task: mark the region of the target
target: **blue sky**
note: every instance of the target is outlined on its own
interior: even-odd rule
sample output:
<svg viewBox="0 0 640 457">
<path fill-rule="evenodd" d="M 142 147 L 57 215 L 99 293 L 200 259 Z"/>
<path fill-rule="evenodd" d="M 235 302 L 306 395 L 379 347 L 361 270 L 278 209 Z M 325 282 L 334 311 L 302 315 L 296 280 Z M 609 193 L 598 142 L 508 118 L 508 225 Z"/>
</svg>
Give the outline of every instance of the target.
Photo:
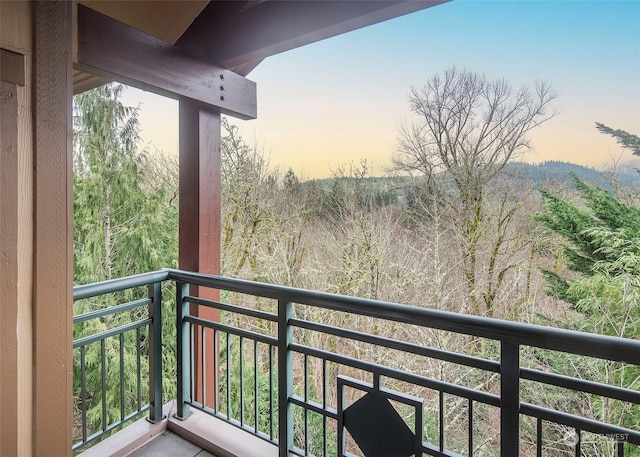
<svg viewBox="0 0 640 457">
<path fill-rule="evenodd" d="M 453 65 L 507 80 L 515 87 L 545 79 L 560 94 L 554 105 L 560 111 L 559 115 L 533 132 L 531 136 L 536 151 L 522 158 L 527 161 L 566 160 L 602 168 L 620 152 L 614 141 L 596 132 L 594 125 L 596 121 L 640 135 L 640 1 L 454 1 L 268 58 L 248 76 L 258 84 L 258 120 L 236 122 L 245 138 L 265 151 L 273 165 L 283 168 L 291 167 L 304 178 L 327 176 L 341 165 L 366 158 L 375 174 L 381 174 L 389 162 L 395 146 L 399 122 L 412 119 L 407 106 L 411 87 L 421 87 L 429 77 Z M 141 102 L 143 135 L 146 142 L 167 152 L 177 149 L 177 104 L 131 90 L 125 103 Z"/>
</svg>

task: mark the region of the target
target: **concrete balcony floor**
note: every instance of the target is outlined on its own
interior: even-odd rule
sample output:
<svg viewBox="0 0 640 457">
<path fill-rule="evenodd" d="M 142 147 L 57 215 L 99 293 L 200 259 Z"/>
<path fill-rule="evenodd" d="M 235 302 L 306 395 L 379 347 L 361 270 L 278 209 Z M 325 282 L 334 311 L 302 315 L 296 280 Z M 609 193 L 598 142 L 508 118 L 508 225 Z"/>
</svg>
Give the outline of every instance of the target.
<svg viewBox="0 0 640 457">
<path fill-rule="evenodd" d="M 129 457 L 218 457 L 209 452 L 179 436 L 169 431 L 165 431 L 141 447 L 129 454 Z"/>
<path fill-rule="evenodd" d="M 175 417 L 176 408 L 174 400 L 166 404 L 163 409 L 164 418 L 153 425 L 142 418 L 101 442 L 81 453 L 78 457 L 246 457 L 278 457 L 278 448 L 274 445 L 221 420 L 196 409 L 192 409 L 192 414 L 184 420 L 180 420 Z"/>
</svg>

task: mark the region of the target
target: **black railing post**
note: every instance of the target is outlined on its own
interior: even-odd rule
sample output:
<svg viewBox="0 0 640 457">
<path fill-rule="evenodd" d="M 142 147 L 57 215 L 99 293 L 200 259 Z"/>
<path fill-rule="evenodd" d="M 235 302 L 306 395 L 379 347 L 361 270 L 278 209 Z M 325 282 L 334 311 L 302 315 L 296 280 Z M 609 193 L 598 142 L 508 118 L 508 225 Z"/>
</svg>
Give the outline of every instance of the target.
<svg viewBox="0 0 640 457">
<path fill-rule="evenodd" d="M 189 285 L 181 282 L 176 282 L 176 298 L 177 354 L 177 410 L 175 417 L 181 420 L 185 419 L 191 414 L 189 406 L 186 402 L 190 400 L 189 390 L 191 385 L 190 352 L 190 340 L 189 323 L 183 319 L 189 315 L 189 303 L 184 299 L 189 293 Z"/>
<path fill-rule="evenodd" d="M 278 390 L 279 434 L 278 438 L 279 452 L 279 457 L 287 457 L 290 449 L 293 447 L 293 409 L 289 399 L 293 392 L 293 355 L 289 348 L 293 337 L 293 328 L 289 325 L 289 321 L 292 317 L 293 311 L 293 303 L 283 300 L 278 300 Z"/>
<path fill-rule="evenodd" d="M 150 404 L 148 422 L 155 423 L 163 419 L 162 385 L 162 303 L 161 282 L 154 282 L 148 286 L 148 294 L 152 301 L 149 307 L 149 317 L 152 321 L 150 325 L 150 330 L 151 334 L 149 338 L 150 343 L 149 350 L 149 382 Z"/>
<path fill-rule="evenodd" d="M 520 372 L 519 359 L 519 345 L 502 341 L 501 344 L 501 362 L 500 366 L 501 380 L 500 407 L 501 418 L 500 441 L 500 453 L 501 457 L 513 457 L 519 455 L 519 412 L 520 408 L 519 389 Z"/>
</svg>

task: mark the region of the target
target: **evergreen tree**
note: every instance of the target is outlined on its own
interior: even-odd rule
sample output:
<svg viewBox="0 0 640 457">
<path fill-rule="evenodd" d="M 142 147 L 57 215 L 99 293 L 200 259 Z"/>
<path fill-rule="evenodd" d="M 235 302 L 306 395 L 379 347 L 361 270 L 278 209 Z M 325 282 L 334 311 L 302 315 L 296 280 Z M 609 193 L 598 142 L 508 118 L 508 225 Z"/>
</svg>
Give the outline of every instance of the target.
<svg viewBox="0 0 640 457">
<path fill-rule="evenodd" d="M 600 187 L 588 185 L 575 175 L 571 174 L 577 189 L 586 202 L 586 208 L 582 209 L 572 202 L 560 198 L 546 191 L 541 191 L 546 200 L 547 212 L 535 218 L 558 234 L 565 240 L 562 246 L 564 254 L 568 260 L 567 268 L 583 277 L 592 277 L 602 264 L 615 265 L 621 253 L 603 246 L 603 234 L 614 237 L 622 243 L 634 241 L 640 232 L 640 209 L 620 202 L 615 196 Z M 572 281 L 555 271 L 543 269 L 542 273 L 547 281 L 549 294 L 575 305 L 578 298 L 568 293 Z"/>
<path fill-rule="evenodd" d="M 126 107 L 119 101 L 124 85 L 106 85 L 76 96 L 74 101 L 75 146 L 74 151 L 74 279 L 76 283 L 86 283 L 144 272 L 173 264 L 177 254 L 176 248 L 177 220 L 172 220 L 163 189 L 151 188 L 153 177 L 149 176 L 149 160 L 144 151 L 138 151 L 139 127 L 136 108 Z"/>
<path fill-rule="evenodd" d="M 144 151 L 138 151 L 139 134 L 138 109 L 124 106 L 120 100 L 124 85 L 105 85 L 74 97 L 74 283 L 83 284 L 150 271 L 177 264 L 178 211 L 166 177 L 158 176 L 158 170 Z M 100 342 L 86 346 L 86 394 L 87 426 L 90 434 L 121 419 L 120 350 L 123 345 L 125 415 L 137 409 L 137 349 L 141 348 L 141 395 L 144 403 L 148 396 L 148 386 L 144 381 L 148 371 L 148 332 L 144 328 L 138 336 L 134 331 L 124 333 L 122 340 L 118 336 L 105 339 L 105 362 L 103 367 Z M 143 307 L 74 325 L 74 339 L 99 333 L 146 317 L 147 309 Z M 169 397 L 174 395 L 171 380 L 176 377 L 167 370 L 175 371 L 175 355 L 172 349 L 175 339 L 174 307 L 169 304 L 164 309 L 164 342 L 165 391 Z M 74 304 L 74 316 L 143 296 L 147 292 L 140 290 L 124 294 L 112 294 L 104 297 L 79 301 Z M 106 370 L 106 424 L 102 418 L 102 369 Z M 79 350 L 75 350 L 74 387 L 77 393 L 80 388 Z"/>
<path fill-rule="evenodd" d="M 640 155 L 640 137 L 629 133 L 623 130 L 617 129 L 613 129 L 601 123 L 596 123 L 596 128 L 602 133 L 608 134 L 616 139 L 616 140 L 623 148 L 628 149 L 635 155 Z"/>
</svg>

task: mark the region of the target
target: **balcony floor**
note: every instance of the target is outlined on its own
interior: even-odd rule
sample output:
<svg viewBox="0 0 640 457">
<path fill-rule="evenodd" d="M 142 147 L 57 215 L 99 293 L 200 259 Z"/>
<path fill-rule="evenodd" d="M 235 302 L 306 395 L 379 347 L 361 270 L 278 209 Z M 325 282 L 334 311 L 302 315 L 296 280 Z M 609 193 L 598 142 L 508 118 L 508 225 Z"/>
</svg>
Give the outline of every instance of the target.
<svg viewBox="0 0 640 457">
<path fill-rule="evenodd" d="M 163 419 L 153 424 L 142 418 L 81 453 L 78 457 L 103 457 L 108 455 L 116 457 L 278 457 L 278 447 L 237 427 L 194 408 L 185 420 L 174 418 L 176 410 L 175 401 L 171 401 L 163 406 Z"/>
<path fill-rule="evenodd" d="M 129 457 L 210 457 L 216 457 L 216 456 L 179 436 L 169 431 L 165 431 L 141 447 L 130 454 Z"/>
</svg>

